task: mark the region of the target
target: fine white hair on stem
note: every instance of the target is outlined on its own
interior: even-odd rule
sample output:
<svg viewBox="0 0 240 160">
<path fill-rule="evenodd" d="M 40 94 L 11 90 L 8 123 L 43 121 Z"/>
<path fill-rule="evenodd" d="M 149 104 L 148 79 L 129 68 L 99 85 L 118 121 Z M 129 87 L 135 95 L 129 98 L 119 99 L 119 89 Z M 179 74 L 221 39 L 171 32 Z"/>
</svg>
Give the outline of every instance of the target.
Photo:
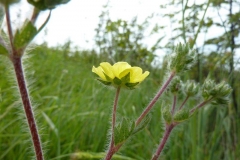
<svg viewBox="0 0 240 160">
<path fill-rule="evenodd" d="M 34 152 L 35 152 L 31 141 L 31 136 L 27 121 L 26 116 L 24 112 L 24 106 L 23 106 L 17 83 L 17 78 L 16 80 L 15 72 L 13 68 L 13 64 L 12 64 L 10 59 L 6 57 L 2 56 L 1 57 L 1 63 L 2 61 L 6 70 L 5 74 L 6 73 L 4 78 L 8 81 L 10 87 L 9 88 L 13 94 L 12 94 L 14 98 L 12 100 L 13 102 L 10 109 L 7 106 L 6 113 L 11 112 L 7 110 L 10 110 L 11 108 L 15 108 L 15 110 L 13 110 L 17 116 L 15 116 L 16 120 L 16 123 L 19 123 L 21 129 L 20 132 L 27 133 L 26 135 L 29 135 L 26 137 L 22 137 L 24 140 L 25 145 L 27 143 L 30 149 L 27 151 L 31 153 L 33 159 L 35 159 Z M 32 105 L 32 111 L 34 115 L 36 124 L 40 124 L 39 123 L 38 120 L 38 112 L 36 112 L 35 108 L 37 105 L 33 100 L 33 99 L 30 95 L 34 87 L 34 77 L 32 66 L 30 62 L 31 62 L 31 58 L 30 54 L 25 54 L 22 59 L 22 63 L 25 81 L 29 98 Z M 38 130 L 40 136 L 43 130 L 39 126 L 39 125 L 38 126 Z"/>
</svg>

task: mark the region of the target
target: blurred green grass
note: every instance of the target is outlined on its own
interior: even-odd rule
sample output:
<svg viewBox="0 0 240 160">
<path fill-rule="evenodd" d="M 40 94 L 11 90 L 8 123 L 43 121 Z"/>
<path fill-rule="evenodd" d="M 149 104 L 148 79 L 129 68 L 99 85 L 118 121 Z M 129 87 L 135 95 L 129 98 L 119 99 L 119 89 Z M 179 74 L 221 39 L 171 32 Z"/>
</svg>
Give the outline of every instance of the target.
<svg viewBox="0 0 240 160">
<path fill-rule="evenodd" d="M 91 69 L 93 65 L 98 66 L 101 61 L 110 61 L 105 57 L 100 56 L 92 52 L 76 52 L 69 57 L 68 52 L 61 48 L 49 48 L 43 45 L 34 49 L 29 55 L 29 57 L 26 61 L 27 67 L 27 76 L 30 86 L 30 91 L 33 101 L 40 130 L 42 141 L 44 144 L 46 159 L 71 159 L 71 154 L 79 152 L 94 153 L 101 153 L 106 149 L 107 137 L 109 126 L 110 115 L 115 91 L 103 86 L 96 81 Z M 240 136 L 238 127 L 232 130 L 232 124 L 239 126 L 239 120 L 228 113 L 228 108 L 206 107 L 188 121 L 178 127 L 173 133 L 170 140 L 165 149 L 163 158 L 167 159 L 212 160 L 220 159 L 229 160 L 234 160 L 240 158 L 240 145 L 232 140 Z M 9 74 L 11 74 L 10 63 L 3 63 L 1 60 L 0 67 L 0 159 L 10 160 L 15 159 L 24 160 L 32 158 L 32 153 L 28 151 L 31 145 L 28 140 L 28 135 L 27 128 L 21 115 L 23 114 L 17 98 L 16 99 L 17 92 Z M 162 70 L 149 68 L 151 73 L 147 80 L 142 83 L 138 89 L 131 91 L 122 91 L 120 98 L 117 117 L 126 116 L 136 119 L 143 109 L 154 95 L 161 83 L 164 74 Z M 129 141 L 120 151 L 121 155 L 139 160 L 145 160 L 150 158 L 156 147 L 159 142 L 163 129 L 163 125 L 161 120 L 160 103 L 158 102 L 155 107 L 153 114 L 153 118 L 148 127 Z"/>
</svg>

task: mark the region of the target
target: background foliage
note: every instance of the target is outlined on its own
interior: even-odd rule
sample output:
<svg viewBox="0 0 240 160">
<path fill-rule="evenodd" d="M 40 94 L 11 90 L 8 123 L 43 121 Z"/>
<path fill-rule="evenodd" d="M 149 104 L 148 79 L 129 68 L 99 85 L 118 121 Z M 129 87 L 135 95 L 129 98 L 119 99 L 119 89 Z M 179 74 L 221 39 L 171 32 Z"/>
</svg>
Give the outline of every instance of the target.
<svg viewBox="0 0 240 160">
<path fill-rule="evenodd" d="M 154 34 L 159 32 L 168 26 L 158 25 L 151 28 L 148 19 L 140 25 L 135 17 L 130 23 L 122 19 L 114 21 L 109 18 L 107 10 L 100 15 L 99 24 L 96 30 L 96 43 L 99 48 L 95 50 L 81 50 L 71 51 L 70 42 L 62 46 L 51 48 L 44 44 L 35 48 L 29 53 L 25 63 L 31 93 L 36 109 L 38 121 L 41 127 L 42 140 L 45 144 L 46 159 L 79 159 L 72 153 L 88 153 L 83 159 L 95 159 L 90 157 L 105 150 L 111 109 L 114 91 L 101 85 L 95 80 L 91 70 L 93 65 L 98 66 L 100 62 L 105 61 L 113 62 L 124 60 L 131 64 L 140 66 L 150 71 L 150 77 L 136 90 L 123 92 L 120 97 L 119 112 L 122 116 L 130 116 L 137 117 L 161 84 L 163 79 L 165 65 L 164 60 L 158 67 L 152 66 L 154 58 L 159 50 L 170 53 L 175 41 L 189 41 L 195 44 L 198 36 L 206 34 L 214 27 L 222 28 L 223 32 L 215 37 L 205 40 L 202 46 L 194 45 L 198 53 L 198 62 L 192 70 L 181 76 L 185 79 L 194 79 L 200 83 L 208 76 L 218 81 L 226 80 L 233 88 L 232 100 L 228 107 L 214 106 L 206 107 L 184 124 L 178 127 L 165 150 L 164 159 L 187 159 L 191 160 L 210 159 L 238 160 L 240 156 L 239 130 L 240 122 L 239 100 L 240 88 L 239 83 L 240 77 L 238 59 L 233 55 L 239 54 L 239 12 L 233 12 L 233 8 L 240 5 L 238 1 L 212 0 L 208 2 L 194 3 L 187 0 L 172 0 L 165 6 L 161 6 L 161 10 L 178 5 L 176 12 L 167 13 L 160 16 L 169 18 L 176 27 L 172 33 L 170 40 L 165 44 L 161 43 L 164 37 L 160 37 L 153 46 L 145 46 L 143 42 L 146 30 L 150 28 Z M 11 64 L 1 56 L 0 61 L 0 159 L 30 159 L 31 155 L 28 150 L 29 144 L 26 131 L 21 117 L 22 111 L 16 95 L 15 86 L 12 81 Z M 149 159 L 158 143 L 162 131 L 161 108 L 159 101 L 153 113 L 153 118 L 148 127 L 131 140 L 121 151 L 122 155 L 139 160 Z M 228 11 L 226 15 L 219 14 L 223 21 L 219 22 L 209 14 L 203 15 L 210 9 L 217 11 L 224 9 Z"/>
</svg>

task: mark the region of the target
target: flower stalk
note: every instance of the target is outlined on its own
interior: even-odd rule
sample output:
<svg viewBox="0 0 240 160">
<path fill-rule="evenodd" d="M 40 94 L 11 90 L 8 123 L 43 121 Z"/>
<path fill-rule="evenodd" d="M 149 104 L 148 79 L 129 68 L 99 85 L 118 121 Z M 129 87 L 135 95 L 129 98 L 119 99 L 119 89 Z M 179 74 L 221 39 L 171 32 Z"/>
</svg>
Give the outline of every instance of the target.
<svg viewBox="0 0 240 160">
<path fill-rule="evenodd" d="M 212 98 L 208 98 L 210 99 L 204 101 L 192 109 L 190 111 L 191 115 L 192 114 L 198 109 L 199 109 L 205 105 L 213 100 L 213 96 Z"/>
<path fill-rule="evenodd" d="M 143 119 L 150 111 L 159 98 L 166 89 L 174 77 L 175 76 L 175 72 L 171 72 L 170 76 L 169 77 L 162 87 L 160 89 L 152 100 L 142 113 L 137 120 L 135 124 L 136 124 L 136 126 L 140 124 L 140 123 Z"/>
<path fill-rule="evenodd" d="M 105 158 L 105 160 L 111 160 L 112 157 L 115 152 L 117 152 L 117 150 L 121 147 L 117 147 L 117 149 L 114 144 L 114 130 L 116 122 L 116 114 L 118 101 L 119 97 L 120 89 L 122 87 L 118 87 L 116 93 L 114 103 L 112 114 L 112 120 L 111 135 L 111 140 L 109 149 Z"/>
</svg>

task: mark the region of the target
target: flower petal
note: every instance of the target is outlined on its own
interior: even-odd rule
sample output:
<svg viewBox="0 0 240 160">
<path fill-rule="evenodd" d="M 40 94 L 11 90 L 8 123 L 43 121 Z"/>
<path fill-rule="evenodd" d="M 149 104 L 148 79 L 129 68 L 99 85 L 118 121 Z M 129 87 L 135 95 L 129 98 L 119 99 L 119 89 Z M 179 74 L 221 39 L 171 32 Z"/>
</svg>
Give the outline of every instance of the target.
<svg viewBox="0 0 240 160">
<path fill-rule="evenodd" d="M 95 67 L 94 65 L 92 68 L 92 72 L 96 73 L 102 80 L 107 81 L 105 75 L 103 73 L 102 67 L 100 66 L 96 68 Z"/>
<path fill-rule="evenodd" d="M 142 82 L 150 73 L 149 71 L 145 71 L 139 78 L 140 81 L 138 82 Z"/>
<path fill-rule="evenodd" d="M 109 78 L 114 79 L 115 76 L 114 76 L 113 72 L 113 68 L 110 63 L 106 62 L 101 62 L 103 63 L 100 63 L 101 68 L 102 66 L 103 71 Z"/>
<path fill-rule="evenodd" d="M 120 79 L 126 75 L 127 73 L 124 75 L 125 74 L 121 74 L 124 70 L 125 70 L 129 68 L 131 68 L 131 64 L 130 66 L 127 62 L 118 62 L 114 64 L 113 67 L 113 72 L 116 77 Z M 122 75 L 120 77 L 120 74 Z"/>
<path fill-rule="evenodd" d="M 131 70 L 132 68 L 132 72 L 130 76 L 130 81 L 131 83 L 142 82 L 149 74 L 149 72 L 147 71 L 144 72 L 144 74 L 142 74 L 142 69 L 139 67 L 132 67 Z"/>
</svg>

